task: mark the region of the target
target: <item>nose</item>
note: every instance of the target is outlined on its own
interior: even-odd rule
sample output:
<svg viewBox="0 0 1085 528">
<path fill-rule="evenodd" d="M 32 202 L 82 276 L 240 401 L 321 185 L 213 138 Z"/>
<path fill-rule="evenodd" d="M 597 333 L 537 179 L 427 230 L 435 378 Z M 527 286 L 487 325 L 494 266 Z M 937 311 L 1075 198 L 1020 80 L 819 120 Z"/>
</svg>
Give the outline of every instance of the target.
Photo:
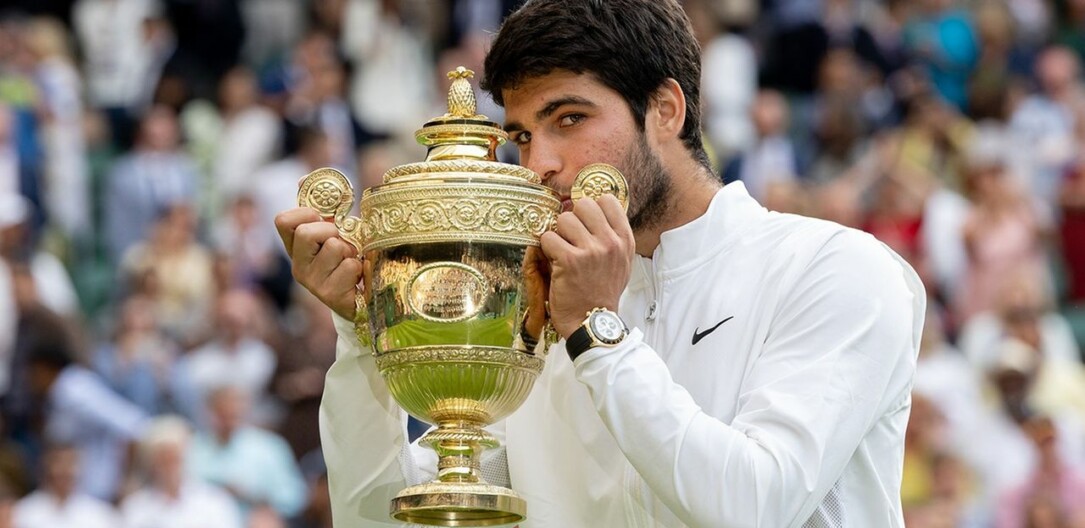
<svg viewBox="0 0 1085 528">
<path fill-rule="evenodd" d="M 553 144 L 533 138 L 530 148 L 523 152 L 521 161 L 524 166 L 539 174 L 544 184 L 553 179 L 561 172 L 563 165 L 561 156 L 558 149 Z"/>
</svg>

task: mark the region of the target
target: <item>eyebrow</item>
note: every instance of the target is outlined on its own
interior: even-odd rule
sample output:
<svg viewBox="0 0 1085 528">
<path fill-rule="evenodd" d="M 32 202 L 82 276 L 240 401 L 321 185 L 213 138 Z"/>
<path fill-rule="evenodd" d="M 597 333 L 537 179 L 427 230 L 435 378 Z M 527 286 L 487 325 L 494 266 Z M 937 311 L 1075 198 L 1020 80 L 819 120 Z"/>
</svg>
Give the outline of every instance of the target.
<svg viewBox="0 0 1085 528">
<path fill-rule="evenodd" d="M 535 113 L 535 120 L 540 121 L 546 119 L 563 106 L 570 105 L 580 105 L 595 108 L 599 105 L 587 99 L 579 96 L 571 95 L 566 95 L 550 101 L 542 108 Z M 511 122 L 506 124 L 504 128 L 506 132 L 514 132 L 524 130 L 524 126 L 518 122 Z"/>
</svg>

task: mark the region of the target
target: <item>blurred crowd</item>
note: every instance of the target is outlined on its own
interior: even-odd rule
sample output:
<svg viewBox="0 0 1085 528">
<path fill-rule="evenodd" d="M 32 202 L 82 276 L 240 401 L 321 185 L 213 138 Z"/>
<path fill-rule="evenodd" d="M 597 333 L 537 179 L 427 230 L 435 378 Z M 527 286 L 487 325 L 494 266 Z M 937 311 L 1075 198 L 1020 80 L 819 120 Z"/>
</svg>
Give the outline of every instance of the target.
<svg viewBox="0 0 1085 528">
<path fill-rule="evenodd" d="M 380 183 L 385 169 L 423 157 L 412 131 L 444 111 L 445 73 L 459 64 L 480 72 L 489 37 L 520 0 L 8 0 L 0 10 L 0 528 L 179 527 L 330 528 L 331 522 L 316 420 L 325 371 L 334 360 L 336 336 L 329 311 L 295 283 L 271 221 L 277 212 L 293 206 L 299 177 L 318 167 L 336 166 L 360 189 Z M 824 218 L 870 232 L 909 260 L 925 280 L 930 301 L 906 443 L 902 493 L 908 527 L 1085 528 L 1085 167 L 1085 0 L 683 0 L 703 49 L 703 100 L 707 147 L 724 182 L 740 181 L 769 209 Z M 480 96 L 480 112 L 501 122 L 502 109 Z M 501 158 L 515 163 L 516 149 L 504 149 Z"/>
</svg>

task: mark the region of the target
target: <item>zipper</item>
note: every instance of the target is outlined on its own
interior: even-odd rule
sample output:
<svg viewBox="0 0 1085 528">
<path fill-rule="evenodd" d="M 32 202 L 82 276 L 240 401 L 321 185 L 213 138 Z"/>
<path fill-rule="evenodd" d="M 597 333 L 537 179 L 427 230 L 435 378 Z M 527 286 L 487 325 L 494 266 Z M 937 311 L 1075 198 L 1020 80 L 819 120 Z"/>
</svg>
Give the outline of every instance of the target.
<svg viewBox="0 0 1085 528">
<path fill-rule="evenodd" d="M 657 525 L 655 511 L 655 498 L 646 487 L 642 479 L 632 465 L 627 461 L 623 477 L 625 489 L 630 502 L 626 504 L 627 513 L 626 517 L 630 528 L 637 527 L 653 527 Z M 643 329 L 643 342 L 654 350 L 658 350 L 654 341 L 655 335 L 654 329 L 659 319 L 660 307 L 661 275 L 655 271 L 650 260 L 638 257 L 638 264 L 647 280 L 649 288 L 649 301 L 643 315 L 644 320 Z"/>
</svg>

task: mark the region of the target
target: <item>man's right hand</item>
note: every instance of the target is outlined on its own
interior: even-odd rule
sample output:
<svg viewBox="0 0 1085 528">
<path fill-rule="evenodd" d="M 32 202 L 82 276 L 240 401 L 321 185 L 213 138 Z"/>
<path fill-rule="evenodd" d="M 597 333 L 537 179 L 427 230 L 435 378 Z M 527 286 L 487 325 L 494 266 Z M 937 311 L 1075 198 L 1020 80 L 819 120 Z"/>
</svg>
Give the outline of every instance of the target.
<svg viewBox="0 0 1085 528">
<path fill-rule="evenodd" d="M 279 213 L 275 219 L 275 225 L 291 260 L 293 277 L 322 302 L 342 317 L 352 321 L 355 315 L 357 290 L 362 277 L 363 265 L 354 246 L 340 237 L 338 229 L 333 223 L 323 220 L 314 209 L 301 207 Z"/>
</svg>

